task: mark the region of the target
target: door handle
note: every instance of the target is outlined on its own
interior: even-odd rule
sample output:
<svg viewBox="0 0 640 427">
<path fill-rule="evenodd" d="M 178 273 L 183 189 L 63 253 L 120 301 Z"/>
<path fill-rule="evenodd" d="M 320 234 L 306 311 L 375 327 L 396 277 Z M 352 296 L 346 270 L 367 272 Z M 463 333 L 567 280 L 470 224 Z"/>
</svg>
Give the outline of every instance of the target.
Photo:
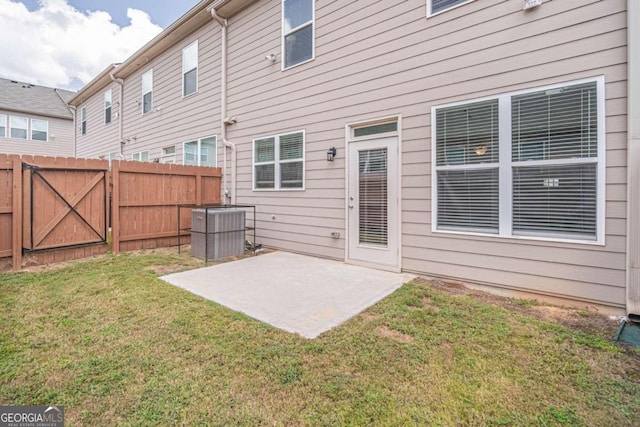
<svg viewBox="0 0 640 427">
<path fill-rule="evenodd" d="M 352 209 L 354 208 L 354 205 L 349 205 L 349 208 Z"/>
</svg>

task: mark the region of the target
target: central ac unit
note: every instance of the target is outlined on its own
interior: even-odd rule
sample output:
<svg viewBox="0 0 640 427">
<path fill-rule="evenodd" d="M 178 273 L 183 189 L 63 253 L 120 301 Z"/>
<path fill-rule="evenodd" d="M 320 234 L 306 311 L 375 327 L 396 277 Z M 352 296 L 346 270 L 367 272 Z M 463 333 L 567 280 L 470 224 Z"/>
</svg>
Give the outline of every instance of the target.
<svg viewBox="0 0 640 427">
<path fill-rule="evenodd" d="M 212 261 L 244 254 L 245 240 L 245 210 L 210 208 L 208 209 L 192 209 L 191 243 L 191 254 L 195 257 L 208 261 Z"/>
</svg>

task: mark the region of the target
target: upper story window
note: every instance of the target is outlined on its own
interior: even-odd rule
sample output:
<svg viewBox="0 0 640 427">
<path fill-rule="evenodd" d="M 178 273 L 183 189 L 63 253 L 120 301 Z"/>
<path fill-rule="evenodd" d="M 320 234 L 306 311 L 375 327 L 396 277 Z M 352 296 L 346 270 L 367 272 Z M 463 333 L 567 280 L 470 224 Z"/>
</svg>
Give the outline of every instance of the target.
<svg viewBox="0 0 640 427">
<path fill-rule="evenodd" d="M 183 97 L 197 92 L 198 88 L 198 42 L 197 40 L 182 50 L 182 73 Z"/>
<path fill-rule="evenodd" d="M 143 74 L 141 79 L 142 91 L 142 114 L 152 111 L 153 107 L 153 70 L 150 70 Z"/>
<path fill-rule="evenodd" d="M 87 109 L 85 105 L 81 110 L 81 133 L 82 135 L 86 135 L 87 131 Z"/>
<path fill-rule="evenodd" d="M 4 114 L 0 114 L 0 138 L 6 138 L 7 120 L 7 116 Z"/>
<path fill-rule="evenodd" d="M 427 0 L 427 16 L 431 16 L 445 11 L 459 6 L 463 4 L 470 2 L 474 0 Z"/>
<path fill-rule="evenodd" d="M 35 119 L 31 119 L 31 140 L 45 141 L 45 143 L 48 139 L 48 121 L 44 120 Z"/>
<path fill-rule="evenodd" d="M 435 168 L 433 188 L 433 229 L 479 234 L 492 234 L 503 237 L 519 237 L 604 243 L 604 199 L 605 195 L 604 130 L 604 78 L 599 78 L 498 96 L 491 99 L 434 108 L 432 112 L 433 145 Z"/>
<path fill-rule="evenodd" d="M 305 135 L 303 130 L 297 132 L 255 139 L 253 143 L 254 159 L 254 190 L 297 190 L 304 189 L 304 145 Z"/>
<path fill-rule="evenodd" d="M 212 137 L 209 137 L 187 142 L 184 143 L 183 160 L 184 165 L 204 166 L 215 167 L 217 163 L 216 150 L 216 136 Z M 175 151 L 173 153 L 175 156 Z"/>
<path fill-rule="evenodd" d="M 10 137 L 16 139 L 28 139 L 28 124 L 29 120 L 27 118 L 12 116 L 10 118 Z"/>
<path fill-rule="evenodd" d="M 104 120 L 105 124 L 107 124 L 111 123 L 112 119 L 112 90 L 110 89 L 104 93 Z"/>
<path fill-rule="evenodd" d="M 311 60 L 314 58 L 314 23 L 315 13 L 314 0 L 283 0 L 282 13 L 283 21 L 282 26 L 283 68 L 286 69 Z"/>
</svg>

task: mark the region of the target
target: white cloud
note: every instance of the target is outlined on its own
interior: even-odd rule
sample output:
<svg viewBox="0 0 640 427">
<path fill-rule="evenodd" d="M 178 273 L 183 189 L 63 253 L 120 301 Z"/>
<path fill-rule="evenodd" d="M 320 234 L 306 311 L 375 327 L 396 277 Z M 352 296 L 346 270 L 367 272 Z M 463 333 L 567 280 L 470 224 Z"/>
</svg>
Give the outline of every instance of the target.
<svg viewBox="0 0 640 427">
<path fill-rule="evenodd" d="M 87 83 L 112 63 L 122 62 L 160 32 L 162 28 L 152 23 L 147 12 L 129 8 L 126 13 L 131 23 L 123 28 L 112 22 L 111 17 L 107 12 L 99 11 L 82 13 L 67 3 L 67 0 L 40 0 L 38 9 L 30 13 L 24 4 L 8 0 L 0 0 L 0 76 L 41 85 L 77 89 L 83 84 Z"/>
</svg>

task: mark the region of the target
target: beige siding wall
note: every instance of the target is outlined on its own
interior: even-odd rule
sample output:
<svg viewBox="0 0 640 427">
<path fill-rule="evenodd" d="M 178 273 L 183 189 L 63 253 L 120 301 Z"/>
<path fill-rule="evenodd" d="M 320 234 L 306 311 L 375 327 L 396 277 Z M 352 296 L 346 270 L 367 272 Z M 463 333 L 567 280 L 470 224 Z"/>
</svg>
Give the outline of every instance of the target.
<svg viewBox="0 0 640 427">
<path fill-rule="evenodd" d="M 126 159 L 130 159 L 133 153 L 149 151 L 149 161 L 161 157 L 163 148 L 176 147 L 175 159 L 178 164 L 183 162 L 183 143 L 200 138 L 220 135 L 220 60 L 219 25 L 212 20 L 204 26 L 140 68 L 125 79 L 124 86 L 123 117 L 123 138 L 125 142 L 123 153 Z M 78 129 L 78 157 L 98 157 L 120 149 L 118 134 L 118 106 L 114 104 L 119 101 L 119 86 L 114 83 L 109 86 L 113 89 L 114 108 L 112 125 L 104 125 L 103 110 L 103 95 L 106 88 L 87 100 L 88 118 L 87 135 L 81 136 Z M 186 97 L 182 97 L 182 49 L 190 44 L 198 39 L 199 51 L 198 76 L 198 92 Z M 141 78 L 144 73 L 153 68 L 153 110 L 142 115 L 142 91 Z M 79 118 L 81 106 L 78 110 Z"/>
<path fill-rule="evenodd" d="M 22 117 L 30 119 L 48 120 L 48 141 L 39 141 L 5 138 L 0 137 L 0 153 L 7 154 L 21 154 L 51 156 L 73 156 L 74 152 L 73 135 L 73 120 L 48 117 L 37 115 L 19 113 L 0 110 L 0 114 L 6 115 L 7 117 L 12 116 Z M 9 137 L 9 128 L 6 133 Z"/>
<path fill-rule="evenodd" d="M 107 156 L 112 152 L 120 152 L 119 129 L 119 123 L 121 119 L 118 114 L 118 107 L 120 96 L 120 85 L 114 82 L 112 83 L 87 100 L 77 107 L 77 121 L 75 130 L 77 139 L 77 145 L 76 156 L 82 158 L 95 158 Z M 105 124 L 104 93 L 110 89 L 112 90 L 112 118 L 110 124 Z M 81 127 L 81 111 L 83 107 L 87 107 L 87 119 L 86 134 L 82 136 Z"/>
<path fill-rule="evenodd" d="M 280 55 L 275 65 L 263 58 L 270 53 L 280 54 L 281 0 L 260 1 L 231 19 L 229 29 L 229 115 L 238 117 L 239 123 L 230 127 L 230 139 L 238 145 L 238 202 L 258 204 L 258 235 L 261 242 L 281 248 L 335 258 L 344 258 L 345 198 L 345 124 L 399 114 L 403 116 L 402 167 L 402 265 L 404 270 L 604 303 L 623 307 L 625 294 L 626 128 L 626 0 L 567 0 L 545 1 L 542 7 L 523 13 L 521 1 L 479 0 L 430 18 L 425 18 L 425 1 L 377 2 L 317 0 L 316 5 L 316 59 L 310 63 L 282 72 Z M 606 246 L 454 235 L 431 232 L 431 106 L 579 79 L 604 74 L 606 83 Z M 301 129 L 306 130 L 306 190 L 302 192 L 252 192 L 252 138 Z M 332 146 L 339 148 L 335 163 L 325 161 L 325 151 Z M 339 240 L 330 237 L 332 230 L 343 233 Z"/>
<path fill-rule="evenodd" d="M 204 26 L 141 68 L 126 79 L 124 109 L 124 137 L 127 141 L 124 152 L 127 158 L 133 153 L 148 150 L 150 160 L 161 157 L 163 147 L 176 146 L 176 162 L 182 163 L 184 142 L 200 138 L 220 135 L 220 29 L 218 24 L 211 20 Z M 182 49 L 195 41 L 198 40 L 199 59 L 198 70 L 198 92 L 186 97 L 182 97 Z M 153 68 L 153 110 L 143 115 L 141 104 L 142 94 L 141 75 Z"/>
</svg>

